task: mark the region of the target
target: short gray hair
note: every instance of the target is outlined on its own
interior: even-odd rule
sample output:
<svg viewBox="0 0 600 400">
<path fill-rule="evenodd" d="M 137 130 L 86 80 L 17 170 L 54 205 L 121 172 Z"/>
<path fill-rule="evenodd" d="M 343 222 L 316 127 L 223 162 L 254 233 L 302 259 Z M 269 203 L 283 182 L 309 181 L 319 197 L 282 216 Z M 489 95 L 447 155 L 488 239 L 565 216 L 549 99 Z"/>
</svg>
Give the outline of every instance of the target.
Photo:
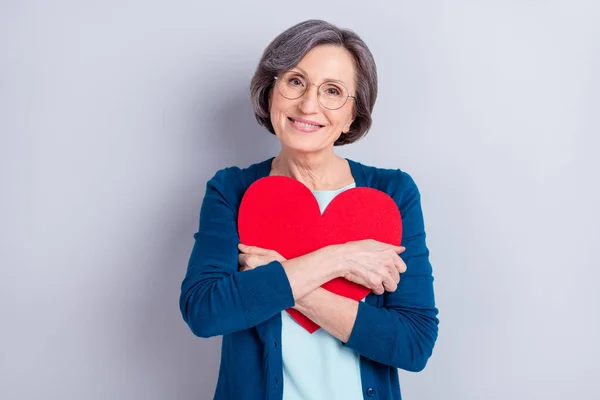
<svg viewBox="0 0 600 400">
<path fill-rule="evenodd" d="M 375 61 L 369 49 L 362 39 L 351 30 L 339 28 L 325 21 L 319 20 L 307 20 L 291 27 L 276 37 L 267 47 L 264 51 L 251 82 L 250 93 L 257 122 L 275 135 L 274 129 L 270 118 L 269 105 L 269 94 L 273 87 L 275 81 L 274 77 L 296 66 L 305 55 L 316 46 L 323 45 L 336 45 L 345 48 L 352 56 L 355 62 L 356 74 L 356 91 L 354 103 L 355 118 L 348 133 L 341 135 L 334 145 L 338 146 L 352 143 L 364 136 L 371 126 L 372 122 L 371 114 L 377 97 L 377 73 Z"/>
</svg>

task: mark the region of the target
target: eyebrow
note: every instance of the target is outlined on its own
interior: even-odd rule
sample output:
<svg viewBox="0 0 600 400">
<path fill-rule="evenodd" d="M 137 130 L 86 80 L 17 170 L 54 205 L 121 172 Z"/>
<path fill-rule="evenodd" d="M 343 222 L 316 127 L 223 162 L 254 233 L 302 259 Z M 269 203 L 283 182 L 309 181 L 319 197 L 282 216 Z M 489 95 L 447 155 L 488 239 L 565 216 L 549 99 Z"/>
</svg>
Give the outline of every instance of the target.
<svg viewBox="0 0 600 400">
<path fill-rule="evenodd" d="M 343 80 L 329 78 L 325 78 L 324 81 L 325 82 L 335 82 L 340 83 L 346 86 L 348 85 L 342 81 Z M 306 76 L 308 75 L 306 71 L 300 67 L 297 66 L 293 68 L 296 69 L 300 70 L 301 73 Z"/>
</svg>

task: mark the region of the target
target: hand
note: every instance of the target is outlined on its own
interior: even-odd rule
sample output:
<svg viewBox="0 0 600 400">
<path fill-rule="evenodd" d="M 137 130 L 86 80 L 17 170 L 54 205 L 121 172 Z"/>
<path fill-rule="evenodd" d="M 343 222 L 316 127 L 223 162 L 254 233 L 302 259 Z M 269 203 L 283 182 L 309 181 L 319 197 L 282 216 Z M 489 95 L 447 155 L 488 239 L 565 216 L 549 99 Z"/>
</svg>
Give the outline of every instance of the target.
<svg viewBox="0 0 600 400">
<path fill-rule="evenodd" d="M 386 291 L 391 292 L 395 291 L 400 280 L 400 273 L 406 272 L 406 266 L 403 260 L 399 256 L 406 248 L 392 245 L 374 240 L 369 239 L 367 240 L 355 241 L 342 244 L 340 249 L 346 269 L 342 276 L 348 280 L 364 286 L 370 289 L 376 294 L 381 295 Z"/>
<path fill-rule="evenodd" d="M 273 261 L 277 261 L 282 262 L 287 260 L 277 252 L 273 250 L 266 249 L 254 246 L 250 246 L 239 244 L 238 248 L 242 253 L 238 255 L 239 272 L 242 272 L 253 269 L 260 266 L 265 265 Z"/>
</svg>

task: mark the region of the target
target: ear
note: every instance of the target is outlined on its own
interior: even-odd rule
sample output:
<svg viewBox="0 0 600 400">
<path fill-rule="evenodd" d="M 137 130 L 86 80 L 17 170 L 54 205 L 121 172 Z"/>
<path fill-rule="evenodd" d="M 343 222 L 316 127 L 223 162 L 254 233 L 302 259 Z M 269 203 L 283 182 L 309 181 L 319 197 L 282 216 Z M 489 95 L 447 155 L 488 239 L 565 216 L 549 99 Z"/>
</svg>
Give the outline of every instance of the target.
<svg viewBox="0 0 600 400">
<path fill-rule="evenodd" d="M 354 121 L 354 115 L 352 118 L 348 120 L 342 131 L 342 134 L 347 134 L 350 130 L 350 128 L 352 124 Z"/>
<path fill-rule="evenodd" d="M 349 132 L 352 124 L 356 118 L 356 109 L 354 105 L 353 104 L 352 110 L 352 114 L 343 129 L 342 134 L 345 134 Z"/>
</svg>

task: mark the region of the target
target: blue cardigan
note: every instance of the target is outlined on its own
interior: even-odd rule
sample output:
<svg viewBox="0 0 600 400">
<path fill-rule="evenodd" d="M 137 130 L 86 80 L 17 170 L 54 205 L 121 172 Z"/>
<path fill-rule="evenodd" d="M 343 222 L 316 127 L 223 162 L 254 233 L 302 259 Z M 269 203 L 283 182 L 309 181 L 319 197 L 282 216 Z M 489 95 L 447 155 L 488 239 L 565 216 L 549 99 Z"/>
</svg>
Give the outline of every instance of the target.
<svg viewBox="0 0 600 400">
<path fill-rule="evenodd" d="M 195 335 L 202 337 L 223 335 L 220 370 L 214 400 L 282 400 L 282 359 L 279 345 L 281 341 L 281 311 L 295 305 L 290 285 L 281 263 L 275 261 L 250 271 L 238 272 L 238 251 L 237 214 L 242 197 L 249 186 L 258 179 L 269 175 L 273 157 L 243 169 L 232 167 L 221 169 L 208 182 L 200 213 L 199 230 L 194 235 L 195 241 L 184 280 L 181 287 L 180 307 L 183 318 Z M 348 342 L 344 344 L 359 354 L 363 395 L 365 399 L 401 400 L 397 368 L 412 371 L 422 371 L 431 355 L 438 332 L 437 309 L 434 302 L 433 280 L 418 188 L 413 180 L 406 172 L 368 166 L 348 160 L 357 187 L 371 187 L 385 192 L 394 199 L 400 210 L 403 222 L 402 246 L 407 248 L 401 256 L 408 268 L 402 276 L 397 291 L 381 295 L 369 294 L 363 302 L 359 302 L 358 313 Z"/>
</svg>

